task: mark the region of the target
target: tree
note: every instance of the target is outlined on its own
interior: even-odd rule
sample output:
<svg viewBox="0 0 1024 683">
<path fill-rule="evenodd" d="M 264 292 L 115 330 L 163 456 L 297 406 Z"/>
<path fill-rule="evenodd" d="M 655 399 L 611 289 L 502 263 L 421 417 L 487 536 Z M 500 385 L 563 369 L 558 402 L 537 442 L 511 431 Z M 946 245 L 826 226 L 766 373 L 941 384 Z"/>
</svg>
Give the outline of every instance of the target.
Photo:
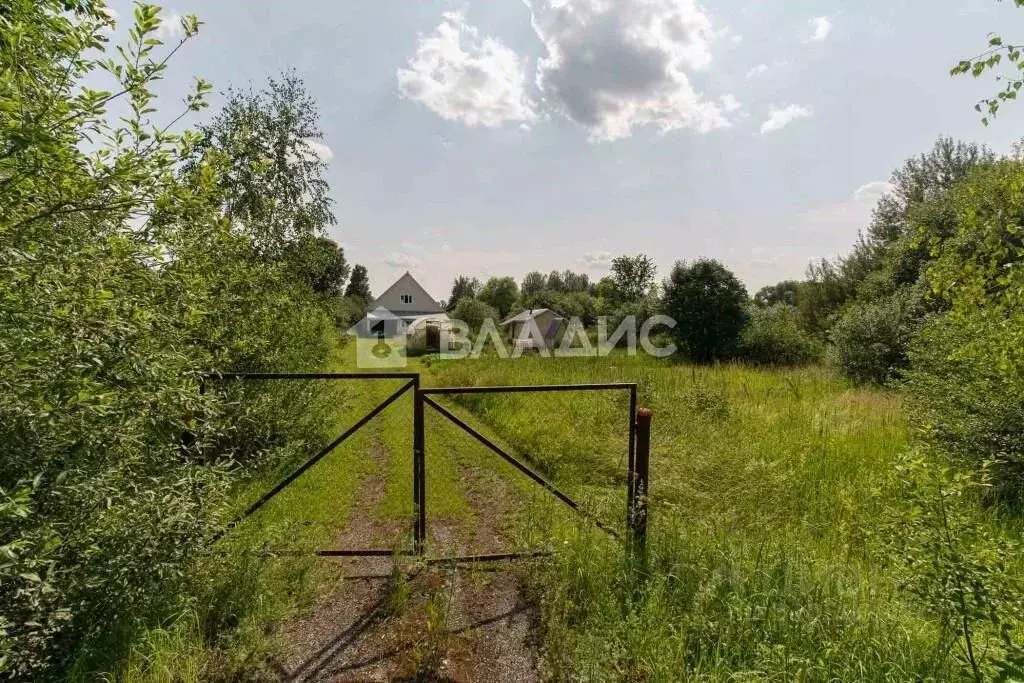
<svg viewBox="0 0 1024 683">
<path fill-rule="evenodd" d="M 468 276 L 460 275 L 454 280 L 450 297 L 445 307 L 449 311 L 453 310 L 460 300 L 467 298 L 476 298 L 481 289 L 481 282 L 476 278 L 469 278 Z"/>
<path fill-rule="evenodd" d="M 495 309 L 479 299 L 463 298 L 459 302 L 451 312 L 450 315 L 453 320 L 463 322 L 469 327 L 471 331 L 478 331 L 485 320 L 492 320 L 496 324 L 500 322 L 498 313 Z"/>
<path fill-rule="evenodd" d="M 201 130 L 203 138 L 199 148 L 202 157 L 214 151 L 223 154 L 229 159 L 228 168 L 217 178 L 225 197 L 224 212 L 228 219 L 251 235 L 257 252 L 264 257 L 276 257 L 301 238 L 322 235 L 327 227 L 335 224 L 327 183 L 323 176 L 327 166 L 321 152 L 323 135 L 319 127 L 318 108 L 299 77 L 292 72 L 286 72 L 278 79 L 269 79 L 266 89 L 260 92 L 229 90 L 225 95 L 227 102 L 221 112 Z"/>
<path fill-rule="evenodd" d="M 623 301 L 635 301 L 645 297 L 655 284 L 656 267 L 653 259 L 644 254 L 639 254 L 635 256 L 621 256 L 613 259 L 611 266 L 612 276 L 616 286 L 616 295 Z"/>
<path fill-rule="evenodd" d="M 550 273 L 547 278 L 545 287 L 550 290 L 557 292 L 564 293 L 568 291 L 562 275 L 563 274 L 556 270 Z"/>
<path fill-rule="evenodd" d="M 367 269 L 363 265 L 356 264 L 353 268 L 349 282 L 345 292 L 345 296 L 363 299 L 364 301 L 369 302 L 372 298 Z"/>
<path fill-rule="evenodd" d="M 564 296 L 558 304 L 561 313 L 566 316 L 579 318 L 585 327 L 593 326 L 597 320 L 597 302 L 591 295 L 584 291 L 574 291 Z"/>
<path fill-rule="evenodd" d="M 755 294 L 754 299 L 754 303 L 762 307 L 769 307 L 778 304 L 784 304 L 790 306 L 796 306 L 797 302 L 797 293 L 800 287 L 801 283 L 793 280 L 786 280 L 773 285 L 769 285 L 764 287 Z"/>
<path fill-rule="evenodd" d="M 1018 94 L 1024 82 L 1024 78 L 1021 74 L 1024 70 L 1024 45 L 1005 43 L 1000 35 L 989 34 L 987 49 L 974 57 L 962 60 L 950 69 L 950 75 L 955 76 L 969 73 L 976 78 L 988 71 L 996 70 L 1002 63 L 1005 56 L 1006 72 L 997 76 L 995 80 L 1004 82 L 1005 86 L 992 97 L 983 99 L 975 105 L 976 112 L 983 113 L 982 123 L 987 126 L 991 118 L 995 117 L 1001 105 L 1008 101 L 1017 99 Z M 1012 0 L 1017 7 L 1024 7 L 1024 0 Z"/>
<path fill-rule="evenodd" d="M 510 313 L 519 296 L 519 289 L 513 277 L 491 277 L 480 291 L 478 298 L 498 311 L 499 315 L 503 318 Z"/>
<path fill-rule="evenodd" d="M 573 293 L 588 292 L 590 285 L 589 276 L 584 273 L 576 273 L 567 269 L 562 274 L 562 279 L 566 293 Z"/>
<path fill-rule="evenodd" d="M 532 271 L 525 276 L 522 282 L 521 289 L 522 296 L 529 296 L 547 288 L 547 278 L 540 272 L 536 271 Z"/>
<path fill-rule="evenodd" d="M 735 354 L 747 318 L 746 307 L 748 300 L 746 289 L 732 273 L 716 260 L 698 260 L 691 263 L 677 261 L 669 277 L 663 284 L 663 312 L 677 321 L 673 332 L 681 349 L 694 361 L 705 362 L 730 358 Z"/>
<path fill-rule="evenodd" d="M 288 246 L 285 257 L 285 261 L 298 278 L 307 283 L 317 294 L 325 296 L 341 296 L 350 270 L 345 258 L 343 249 L 334 241 L 326 237 L 305 236 Z"/>
</svg>

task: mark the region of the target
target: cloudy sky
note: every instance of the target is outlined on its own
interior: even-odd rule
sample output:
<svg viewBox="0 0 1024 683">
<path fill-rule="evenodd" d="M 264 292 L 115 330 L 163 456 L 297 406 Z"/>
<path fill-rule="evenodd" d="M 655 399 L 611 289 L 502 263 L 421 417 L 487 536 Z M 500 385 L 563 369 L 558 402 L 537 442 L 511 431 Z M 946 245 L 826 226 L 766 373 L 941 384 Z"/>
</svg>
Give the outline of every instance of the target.
<svg viewBox="0 0 1024 683">
<path fill-rule="evenodd" d="M 1009 38 L 1024 36 L 1024 11 L 994 0 L 804 0 L 468 0 L 174 0 L 167 14 L 197 14 L 204 23 L 200 35 L 177 56 L 162 90 L 169 96 L 184 89 L 195 74 L 212 81 L 216 87 L 261 85 L 268 76 L 293 67 L 319 102 L 339 226 L 333 231 L 352 261 L 366 264 L 377 293 L 408 268 L 438 298 L 445 298 L 455 274 L 523 276 L 527 271 L 572 268 L 601 277 L 611 254 L 646 252 L 656 258 L 663 276 L 675 260 L 715 256 L 737 272 L 751 290 L 780 279 L 800 277 L 810 259 L 844 253 L 863 226 L 892 169 L 943 134 L 985 142 L 1002 152 L 1023 132 L 1024 104 L 1006 110 L 989 130 L 982 127 L 971 105 L 996 87 L 992 80 L 949 79 L 949 66 L 980 51 L 990 30 Z M 115 0 L 109 4 L 120 16 L 131 16 L 129 3 Z"/>
</svg>

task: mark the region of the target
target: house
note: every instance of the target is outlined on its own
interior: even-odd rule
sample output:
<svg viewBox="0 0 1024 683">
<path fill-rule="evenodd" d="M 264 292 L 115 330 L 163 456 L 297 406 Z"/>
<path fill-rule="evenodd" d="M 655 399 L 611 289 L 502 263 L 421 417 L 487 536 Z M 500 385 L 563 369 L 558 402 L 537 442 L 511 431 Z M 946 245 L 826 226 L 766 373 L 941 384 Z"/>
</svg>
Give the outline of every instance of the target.
<svg viewBox="0 0 1024 683">
<path fill-rule="evenodd" d="M 372 337 L 393 339 L 403 334 L 406 348 L 411 351 L 432 351 L 440 349 L 442 336 L 447 334 L 450 320 L 443 309 L 407 271 L 368 306 L 365 317 L 349 330 L 349 334 L 364 338 Z"/>
<path fill-rule="evenodd" d="M 549 308 L 538 308 L 526 310 L 514 316 L 508 318 L 501 323 L 501 327 L 508 327 L 510 336 L 517 348 L 522 349 L 538 348 L 542 342 L 548 349 L 560 343 L 567 327 L 566 320 Z"/>
</svg>

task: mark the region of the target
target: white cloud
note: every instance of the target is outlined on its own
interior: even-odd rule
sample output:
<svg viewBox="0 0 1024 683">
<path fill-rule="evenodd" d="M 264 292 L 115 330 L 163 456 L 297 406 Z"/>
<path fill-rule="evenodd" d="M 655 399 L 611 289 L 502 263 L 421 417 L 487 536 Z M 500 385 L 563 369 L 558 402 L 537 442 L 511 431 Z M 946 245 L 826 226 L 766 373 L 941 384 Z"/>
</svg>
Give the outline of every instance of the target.
<svg viewBox="0 0 1024 683">
<path fill-rule="evenodd" d="M 478 29 L 468 24 L 460 12 L 448 12 L 439 26 L 430 35 L 421 35 L 416 53 L 409 59 L 408 67 L 397 70 L 398 87 L 402 97 L 419 102 L 446 120 L 460 122 L 470 126 L 496 127 L 508 121 L 533 121 L 536 117 L 535 106 L 525 90 L 526 78 L 519 57 L 498 39 L 480 36 Z"/>
<path fill-rule="evenodd" d="M 854 192 L 853 196 L 854 200 L 876 202 L 881 196 L 894 190 L 895 186 L 890 182 L 878 180 L 867 183 L 857 188 Z"/>
<path fill-rule="evenodd" d="M 719 98 L 720 105 L 725 112 L 733 112 L 741 108 L 741 104 L 733 94 L 729 93 Z"/>
<path fill-rule="evenodd" d="M 765 73 L 769 70 L 769 66 L 765 63 L 761 63 L 750 69 L 746 74 L 746 78 L 750 79 L 756 77 Z"/>
<path fill-rule="evenodd" d="M 770 107 L 769 116 L 761 125 L 760 130 L 761 134 L 766 134 L 778 131 L 797 119 L 810 117 L 813 113 L 812 110 L 801 105 L 791 104 L 784 107 Z"/>
<path fill-rule="evenodd" d="M 300 141 L 307 152 L 307 158 L 312 159 L 318 159 L 325 163 L 330 162 L 334 157 L 334 153 L 327 145 L 313 139 L 303 137 Z"/>
<path fill-rule="evenodd" d="M 810 19 L 808 23 L 811 28 L 812 32 L 809 42 L 822 42 L 826 40 L 831 32 L 833 27 L 831 20 L 827 17 L 821 16 Z"/>
<path fill-rule="evenodd" d="M 651 125 L 663 132 L 684 129 L 706 132 L 731 125 L 721 104 L 704 99 L 693 87 L 687 74 L 707 67 L 712 59 L 710 45 L 717 36 L 706 13 L 692 0 L 524 0 L 531 11 L 533 27 L 548 52 L 538 63 L 537 84 L 550 107 L 586 128 L 592 139 L 608 141 L 630 136 L 634 127 Z"/>
<path fill-rule="evenodd" d="M 408 254 L 397 252 L 391 252 L 384 260 L 385 264 L 392 267 L 397 268 L 413 269 L 419 265 L 419 260 Z"/>
<path fill-rule="evenodd" d="M 610 266 L 613 256 L 611 252 L 603 251 L 594 251 L 584 254 L 583 260 L 586 265 L 593 268 L 606 268 Z"/>
<path fill-rule="evenodd" d="M 156 34 L 161 40 L 168 41 L 174 39 L 180 39 L 184 37 L 184 31 L 181 25 L 182 16 L 174 10 L 167 10 L 161 17 L 159 27 Z"/>
</svg>

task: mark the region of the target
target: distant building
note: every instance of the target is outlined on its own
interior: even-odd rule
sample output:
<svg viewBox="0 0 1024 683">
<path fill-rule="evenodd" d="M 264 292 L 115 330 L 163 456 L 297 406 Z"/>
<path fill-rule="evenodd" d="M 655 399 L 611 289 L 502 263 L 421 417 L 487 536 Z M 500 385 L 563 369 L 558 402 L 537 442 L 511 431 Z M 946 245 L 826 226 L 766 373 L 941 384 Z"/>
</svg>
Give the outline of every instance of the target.
<svg viewBox="0 0 1024 683">
<path fill-rule="evenodd" d="M 567 326 L 567 321 L 552 310 L 547 308 L 539 308 L 526 310 L 501 322 L 501 326 L 509 328 L 509 335 L 517 349 L 524 350 L 539 348 L 541 344 L 550 349 L 560 343 Z"/>
<path fill-rule="evenodd" d="M 375 337 L 393 339 L 402 334 L 405 338 L 406 348 L 411 351 L 438 351 L 441 347 L 442 337 L 448 334 L 450 320 L 442 308 L 410 274 L 408 271 L 370 304 L 363 318 L 347 332 L 362 338 Z"/>
</svg>

